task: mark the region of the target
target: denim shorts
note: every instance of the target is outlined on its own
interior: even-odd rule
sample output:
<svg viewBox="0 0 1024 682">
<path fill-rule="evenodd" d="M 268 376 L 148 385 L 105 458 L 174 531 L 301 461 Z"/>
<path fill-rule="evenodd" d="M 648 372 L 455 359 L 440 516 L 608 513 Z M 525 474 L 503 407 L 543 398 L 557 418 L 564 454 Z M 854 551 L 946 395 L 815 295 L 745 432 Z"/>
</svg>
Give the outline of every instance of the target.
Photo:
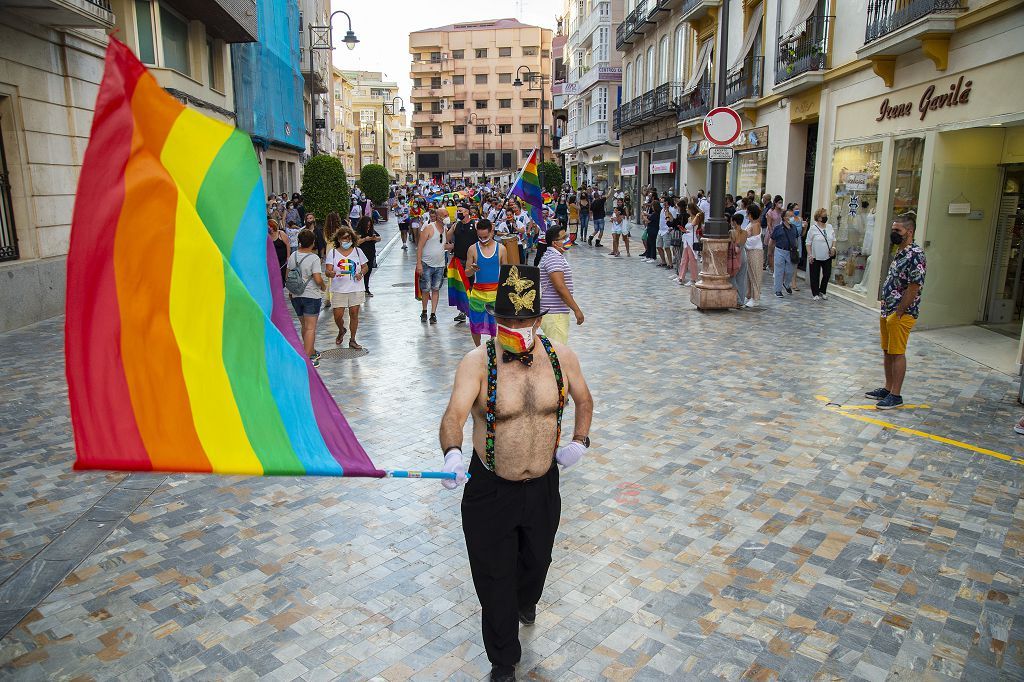
<svg viewBox="0 0 1024 682">
<path fill-rule="evenodd" d="M 604 224 L 605 218 L 594 218 L 593 222 L 594 224 L 594 232 L 603 232 L 604 228 Z"/>
<path fill-rule="evenodd" d="M 420 287 L 421 291 L 438 291 L 442 286 L 445 275 L 445 268 L 442 266 L 438 267 L 434 267 L 423 265 L 420 280 Z"/>
<path fill-rule="evenodd" d="M 318 316 L 322 305 L 322 299 L 318 298 L 302 297 L 293 297 L 291 302 L 296 313 L 299 317 L 306 316 Z"/>
</svg>

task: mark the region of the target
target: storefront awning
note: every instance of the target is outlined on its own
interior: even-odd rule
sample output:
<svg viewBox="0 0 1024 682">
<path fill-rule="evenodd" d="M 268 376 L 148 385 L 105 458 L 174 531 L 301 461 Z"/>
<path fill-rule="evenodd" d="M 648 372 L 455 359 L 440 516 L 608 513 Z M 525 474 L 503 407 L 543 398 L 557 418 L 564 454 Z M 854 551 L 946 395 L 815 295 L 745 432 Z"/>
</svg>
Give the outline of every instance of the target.
<svg viewBox="0 0 1024 682">
<path fill-rule="evenodd" d="M 763 3 L 759 3 L 755 7 L 752 13 L 744 34 L 740 52 L 734 62 L 729 69 L 730 73 L 742 67 L 744 61 L 752 49 L 762 22 L 763 12 Z"/>
</svg>

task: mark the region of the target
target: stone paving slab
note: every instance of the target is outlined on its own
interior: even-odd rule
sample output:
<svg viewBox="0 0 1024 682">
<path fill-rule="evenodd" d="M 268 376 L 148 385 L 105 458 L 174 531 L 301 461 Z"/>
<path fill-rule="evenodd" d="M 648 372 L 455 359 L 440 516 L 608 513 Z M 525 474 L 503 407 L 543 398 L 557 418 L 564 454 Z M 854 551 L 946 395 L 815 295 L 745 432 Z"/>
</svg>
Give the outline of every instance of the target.
<svg viewBox="0 0 1024 682">
<path fill-rule="evenodd" d="M 541 680 L 789 679 L 1019 679 L 1024 677 L 1024 610 L 1020 596 L 1024 567 L 1024 467 L 852 419 L 827 410 L 815 395 L 848 405 L 864 405 L 863 390 L 881 383 L 874 314 L 839 300 L 813 303 L 806 291 L 753 312 L 700 313 L 662 269 L 579 247 L 570 253 L 587 324 L 570 332 L 597 401 L 592 449 L 582 465 L 562 477 L 563 515 L 548 583 L 535 626 L 523 629 L 522 675 Z M 86 546 L 72 571 L 0 641 L 0 674 L 11 679 L 484 679 L 489 668 L 479 635 L 479 610 L 468 572 L 456 494 L 429 481 L 195 476 L 142 477 L 71 471 L 72 444 L 63 374 L 61 320 L 51 320 L 0 338 L 0 591 L 73 522 L 108 522 L 101 500 L 114 486 L 127 502 L 153 492 L 91 552 Z M 322 361 L 320 373 L 379 467 L 421 469 L 439 466 L 436 435 L 456 364 L 472 341 L 442 303 L 438 325 L 421 325 L 410 288 L 414 257 L 395 247 L 371 281 L 377 295 L 365 305 L 359 337 L 368 355 Z M 882 420 L 1020 457 L 1023 442 L 1009 427 L 1019 415 L 1014 380 L 912 336 L 906 398 L 928 409 L 887 412 Z M 329 322 L 318 333 L 319 348 L 331 348 L 335 330 Z"/>
</svg>

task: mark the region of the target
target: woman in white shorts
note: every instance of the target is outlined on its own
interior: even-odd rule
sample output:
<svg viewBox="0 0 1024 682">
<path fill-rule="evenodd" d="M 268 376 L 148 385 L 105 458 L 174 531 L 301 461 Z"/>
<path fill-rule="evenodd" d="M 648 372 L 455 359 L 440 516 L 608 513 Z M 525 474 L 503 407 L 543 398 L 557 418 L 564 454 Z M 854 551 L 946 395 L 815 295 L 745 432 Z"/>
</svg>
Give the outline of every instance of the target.
<svg viewBox="0 0 1024 682">
<path fill-rule="evenodd" d="M 613 211 L 611 219 L 611 229 L 613 237 L 612 251 L 609 255 L 615 257 L 620 257 L 619 246 L 620 236 L 625 247 L 627 257 L 631 256 L 629 242 L 630 228 L 629 223 L 620 207 L 616 207 Z"/>
<path fill-rule="evenodd" d="M 350 349 L 362 350 L 356 339 L 359 323 L 359 310 L 365 299 L 365 292 L 362 280 L 368 269 L 366 255 L 356 246 L 357 240 L 355 232 L 349 226 L 342 226 L 335 234 L 332 249 L 326 254 L 325 263 L 326 274 L 330 280 L 331 298 L 334 319 L 339 330 L 336 340 L 336 345 L 341 345 L 347 330 L 343 323 L 345 308 L 349 310 Z"/>
</svg>

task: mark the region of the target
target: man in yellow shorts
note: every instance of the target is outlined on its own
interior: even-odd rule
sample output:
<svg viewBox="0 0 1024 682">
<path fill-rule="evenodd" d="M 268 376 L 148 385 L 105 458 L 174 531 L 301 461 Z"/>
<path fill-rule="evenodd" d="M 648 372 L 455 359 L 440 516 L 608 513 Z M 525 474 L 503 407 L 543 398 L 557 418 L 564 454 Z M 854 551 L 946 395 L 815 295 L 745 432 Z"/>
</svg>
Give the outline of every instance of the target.
<svg viewBox="0 0 1024 682">
<path fill-rule="evenodd" d="M 925 278 L 926 260 L 922 248 L 914 242 L 916 220 L 913 214 L 909 213 L 896 218 L 891 228 L 890 237 L 892 244 L 899 248 L 891 263 L 883 288 L 881 307 L 880 330 L 881 345 L 884 355 L 885 386 L 866 393 L 866 397 L 877 400 L 877 409 L 884 410 L 898 408 L 904 404 L 901 394 L 902 386 L 906 372 L 906 349 L 910 333 L 918 318 L 920 301 Z"/>
</svg>

